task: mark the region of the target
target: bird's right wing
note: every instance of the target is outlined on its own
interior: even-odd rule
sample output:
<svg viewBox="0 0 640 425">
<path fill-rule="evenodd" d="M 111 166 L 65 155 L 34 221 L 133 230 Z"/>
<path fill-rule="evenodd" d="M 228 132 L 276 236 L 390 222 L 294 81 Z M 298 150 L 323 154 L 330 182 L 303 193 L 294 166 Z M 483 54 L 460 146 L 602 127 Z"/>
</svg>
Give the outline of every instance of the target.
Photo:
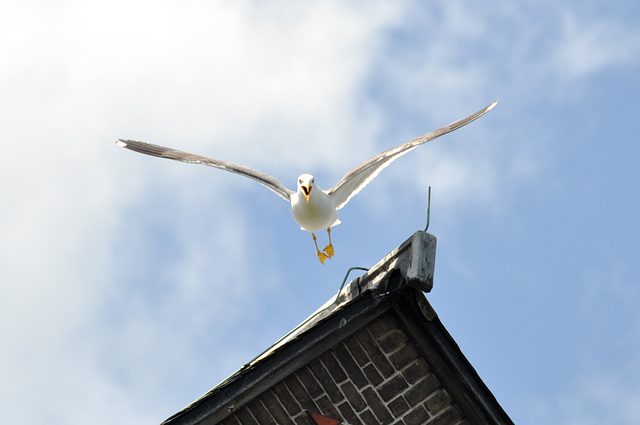
<svg viewBox="0 0 640 425">
<path fill-rule="evenodd" d="M 288 189 L 284 186 L 275 178 L 267 174 L 246 166 L 209 158 L 161 146 L 139 141 L 119 139 L 116 144 L 133 151 L 157 157 L 175 160 L 187 163 L 201 164 L 221 169 L 244 176 L 259 182 L 290 203 L 291 196 L 294 192 Z"/>
<path fill-rule="evenodd" d="M 484 108 L 462 119 L 403 144 L 381 153 L 373 157 L 349 171 L 336 185 L 327 191 L 338 209 L 342 208 L 350 199 L 358 193 L 387 166 L 396 159 L 421 145 L 425 143 L 462 127 L 477 119 L 492 109 L 499 102 L 495 101 Z"/>
</svg>

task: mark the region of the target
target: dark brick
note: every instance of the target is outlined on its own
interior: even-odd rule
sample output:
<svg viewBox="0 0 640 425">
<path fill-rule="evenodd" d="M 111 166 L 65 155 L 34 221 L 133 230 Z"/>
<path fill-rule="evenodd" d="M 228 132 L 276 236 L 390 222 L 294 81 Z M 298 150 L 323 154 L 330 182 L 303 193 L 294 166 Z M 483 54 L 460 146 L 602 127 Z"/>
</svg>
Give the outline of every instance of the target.
<svg viewBox="0 0 640 425">
<path fill-rule="evenodd" d="M 371 364 L 366 366 L 363 370 L 363 371 L 366 375 L 369 382 L 374 386 L 378 386 L 384 379 L 379 373 L 373 364 Z"/>
<path fill-rule="evenodd" d="M 419 357 L 419 356 L 414 346 L 407 344 L 389 356 L 391 363 L 397 368 L 395 369 L 401 370 Z"/>
<path fill-rule="evenodd" d="M 333 403 L 338 403 L 342 401 L 344 397 L 334 382 L 332 378 L 328 372 L 319 360 L 313 360 L 309 365 L 309 367 L 320 384 Z"/>
<path fill-rule="evenodd" d="M 311 397 L 315 399 L 324 393 L 324 392 L 320 385 L 315 378 L 309 368 L 301 368 L 296 374 L 296 375 Z"/>
<path fill-rule="evenodd" d="M 438 416 L 432 419 L 429 423 L 429 425 L 448 425 L 455 424 L 463 420 L 463 418 L 459 410 L 455 407 L 451 407 L 438 415 Z"/>
<path fill-rule="evenodd" d="M 376 366 L 381 375 L 386 378 L 393 374 L 395 370 L 375 341 L 365 328 L 357 333 L 357 337 L 362 346 L 366 351 L 369 357 Z"/>
<path fill-rule="evenodd" d="M 378 420 L 377 424 L 378 423 L 385 424 L 390 423 L 394 420 L 390 413 L 387 409 L 382 401 L 373 389 L 369 387 L 364 389 L 362 394 L 371 409 Z"/>
<path fill-rule="evenodd" d="M 271 389 L 276 395 L 278 399 L 289 415 L 292 417 L 299 413 L 302 410 L 294 398 L 289 392 L 285 385 L 281 384 L 276 385 Z"/>
<path fill-rule="evenodd" d="M 236 416 L 239 422 L 243 425 L 260 425 L 260 423 L 255 420 L 247 408 L 241 408 L 240 410 L 236 412 Z"/>
<path fill-rule="evenodd" d="M 357 388 L 363 388 L 368 382 L 361 369 L 357 364 L 344 344 L 338 344 L 333 350 L 334 354 L 338 361 L 342 366 L 350 380 L 351 380 Z"/>
<path fill-rule="evenodd" d="M 452 400 L 449 394 L 444 389 L 440 389 L 431 395 L 426 401 L 424 405 L 429 412 L 432 416 L 436 416 L 440 411 L 444 410 L 447 406 L 451 404 Z"/>
<path fill-rule="evenodd" d="M 385 326 L 383 321 L 376 319 L 371 322 L 366 326 L 374 337 L 375 338 L 377 339 L 381 337 L 389 331 L 387 330 Z"/>
<path fill-rule="evenodd" d="M 358 412 L 364 410 L 367 406 L 364 400 L 358 391 L 355 387 L 351 382 L 346 382 L 340 386 L 340 388 L 353 408 Z"/>
<path fill-rule="evenodd" d="M 366 425 L 375 424 L 377 423 L 377 420 L 371 410 L 367 409 L 359 414 L 362 423 Z"/>
<path fill-rule="evenodd" d="M 305 413 L 304 415 L 298 415 L 294 420 L 295 425 L 315 425 L 310 417 Z"/>
<path fill-rule="evenodd" d="M 265 407 L 278 424 L 282 424 L 290 422 L 290 417 L 285 411 L 275 394 L 270 391 L 265 391 L 258 397 Z"/>
<path fill-rule="evenodd" d="M 321 356 L 321 360 L 333 378 L 336 383 L 341 383 L 347 380 L 347 376 L 342 368 L 331 351 L 329 351 Z"/>
<path fill-rule="evenodd" d="M 347 347 L 353 358 L 360 366 L 364 366 L 370 361 L 366 353 L 356 337 L 353 334 L 351 337 L 347 338 L 344 342 Z"/>
<path fill-rule="evenodd" d="M 247 407 L 251 412 L 259 424 L 267 425 L 271 425 L 271 424 L 275 425 L 275 422 L 269 413 L 259 399 L 254 399 L 253 401 L 247 404 Z"/>
<path fill-rule="evenodd" d="M 401 375 L 397 375 L 378 388 L 378 393 L 382 399 L 386 402 L 394 398 L 400 394 L 404 390 L 409 386 Z"/>
<path fill-rule="evenodd" d="M 350 425 L 357 425 L 361 424 L 360 420 L 347 401 L 345 401 L 337 406 L 338 410 L 339 410 L 341 415 L 340 417 L 342 420 Z"/>
<path fill-rule="evenodd" d="M 406 344 L 408 339 L 405 333 L 398 329 L 395 329 L 390 331 L 382 336 L 378 338 L 378 342 L 383 350 L 388 353 L 392 352 L 396 350 L 400 347 Z"/>
<path fill-rule="evenodd" d="M 429 374 L 429 369 L 425 362 L 421 359 L 417 359 L 417 360 L 408 366 L 402 373 L 405 378 L 409 384 L 414 384 Z"/>
<path fill-rule="evenodd" d="M 387 331 L 398 328 L 397 323 L 397 322 L 395 318 L 392 314 L 387 313 L 382 316 L 378 318 L 378 321 L 383 324 L 383 325 Z"/>
<path fill-rule="evenodd" d="M 339 414 L 336 409 L 334 405 L 326 395 L 315 401 L 318 406 L 318 413 L 328 416 L 339 417 Z"/>
<path fill-rule="evenodd" d="M 429 415 L 425 409 L 421 407 L 417 407 L 419 408 L 414 409 L 406 415 L 404 416 L 403 420 L 406 425 L 421 425 L 426 424 L 429 417 Z M 431 421 L 427 424 L 431 425 Z"/>
<path fill-rule="evenodd" d="M 302 412 L 294 418 L 293 419 L 296 425 L 316 425 L 314 421 L 311 418 L 307 411 L 303 411 L 305 412 Z M 312 409 L 315 413 L 318 409 Z"/>
<path fill-rule="evenodd" d="M 316 408 L 315 404 L 307 392 L 304 387 L 300 382 L 295 374 L 286 378 L 284 382 L 292 396 L 302 408 L 304 410 L 312 410 Z"/>
<path fill-rule="evenodd" d="M 391 412 L 396 418 L 399 417 L 408 410 L 409 410 L 409 406 L 402 396 L 400 396 L 390 402 L 387 406 Z"/>
<path fill-rule="evenodd" d="M 429 374 L 427 377 L 405 392 L 404 396 L 406 401 L 408 402 L 410 406 L 414 406 L 422 401 L 426 399 L 435 391 L 441 386 L 438 381 L 433 374 Z"/>
</svg>

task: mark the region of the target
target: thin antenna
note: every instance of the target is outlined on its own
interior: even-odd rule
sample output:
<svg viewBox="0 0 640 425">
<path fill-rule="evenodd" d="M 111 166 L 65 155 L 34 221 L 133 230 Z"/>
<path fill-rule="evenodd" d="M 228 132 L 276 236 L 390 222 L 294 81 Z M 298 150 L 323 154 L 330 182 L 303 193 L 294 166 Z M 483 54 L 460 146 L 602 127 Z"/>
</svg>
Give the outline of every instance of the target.
<svg viewBox="0 0 640 425">
<path fill-rule="evenodd" d="M 430 221 L 430 208 L 431 190 L 431 186 L 429 186 L 428 189 L 428 198 L 427 213 L 427 217 L 426 226 L 424 232 L 426 233 L 429 227 Z"/>
</svg>

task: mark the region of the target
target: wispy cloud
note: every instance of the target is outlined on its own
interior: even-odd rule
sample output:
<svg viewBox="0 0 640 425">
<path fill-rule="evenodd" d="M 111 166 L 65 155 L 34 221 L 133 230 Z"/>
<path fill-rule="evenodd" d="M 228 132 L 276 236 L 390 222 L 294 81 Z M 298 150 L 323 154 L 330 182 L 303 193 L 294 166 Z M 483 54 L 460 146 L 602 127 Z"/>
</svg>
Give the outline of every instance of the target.
<svg viewBox="0 0 640 425">
<path fill-rule="evenodd" d="M 298 173 L 318 170 L 331 186 L 344 172 L 369 156 L 468 114 L 499 97 L 503 101 L 489 116 L 390 167 L 375 184 L 376 197 L 364 193 L 353 207 L 354 220 L 367 220 L 372 206 L 391 209 L 407 199 L 423 214 L 425 186 L 436 184 L 441 205 L 499 208 L 509 190 L 540 176 L 548 163 L 539 117 L 529 113 L 566 78 L 585 78 L 612 67 L 634 63 L 639 44 L 636 29 L 615 26 L 614 18 L 597 20 L 557 9 L 543 26 L 527 12 L 546 13 L 537 6 L 468 7 L 471 3 L 446 1 L 427 7 L 417 2 L 318 3 L 250 2 L 237 3 L 116 1 L 105 4 L 70 1 L 49 3 L 8 2 L 0 6 L 0 78 L 3 149 L 0 161 L 0 338 L 4 347 L 0 353 L 0 422 L 13 423 L 156 423 L 194 399 L 280 335 L 284 315 L 267 311 L 278 298 L 288 300 L 292 311 L 316 290 L 317 278 L 296 254 L 303 248 L 283 249 L 298 230 L 283 202 L 261 187 L 220 171 L 137 156 L 114 146 L 116 137 L 135 138 L 253 166 L 278 176 L 289 187 Z M 286 274 L 304 281 L 300 289 L 284 288 Z M 311 239 L 305 234 L 294 242 L 304 241 L 314 262 Z M 594 388 L 586 392 L 586 400 L 596 396 Z M 557 37 L 551 40 L 544 29 L 552 29 Z"/>
<path fill-rule="evenodd" d="M 534 414 L 537 423 L 556 423 L 593 425 L 629 423 L 637 423 L 640 419 L 640 388 L 637 384 L 637 380 L 628 378 L 640 376 L 637 364 L 623 365 L 618 363 L 609 365 L 606 369 L 593 370 L 571 386 L 571 390 L 563 394 L 551 404 L 547 402 L 538 404 L 537 410 Z"/>
<path fill-rule="evenodd" d="M 635 27 L 624 27 L 620 22 L 605 18 L 584 18 L 571 11 L 565 11 L 562 18 L 560 37 L 552 55 L 554 71 L 562 80 L 588 77 L 608 68 L 637 64 L 640 51 L 640 31 Z"/>
<path fill-rule="evenodd" d="M 244 3 L 228 7 L 205 2 L 177 5 L 169 3 L 117 2 L 107 6 L 71 1 L 49 8 L 23 2 L 3 17 L 1 46 L 7 66 L 0 70 L 0 84 L 4 93 L 2 122 L 4 145 L 0 168 L 2 173 L 0 238 L 0 295 L 3 346 L 2 355 L 2 421 L 8 423 L 69 423 L 157 422 L 173 412 L 175 404 L 161 412 L 151 406 L 166 398 L 166 388 L 177 388 L 200 373 L 201 353 L 215 351 L 221 367 L 212 371 L 210 386 L 249 357 L 242 345 L 240 318 L 261 314 L 260 297 L 278 288 L 279 271 L 269 266 L 270 253 L 255 261 L 267 235 L 255 230 L 248 234 L 250 215 L 232 212 L 243 210 L 229 190 L 206 188 L 199 179 L 215 170 L 192 173 L 120 151 L 112 142 L 119 137 L 135 137 L 228 158 L 235 151 L 236 160 L 274 169 L 302 160 L 308 167 L 327 159 L 328 152 L 341 150 L 340 141 L 358 129 L 353 98 L 379 28 L 393 19 L 394 11 L 381 3 L 367 9 L 335 3 L 291 7 Z M 203 389 L 192 388 L 185 396 L 184 405 Z M 226 339 L 224 350 L 209 344 Z M 274 156 L 273 150 L 292 154 Z"/>
</svg>

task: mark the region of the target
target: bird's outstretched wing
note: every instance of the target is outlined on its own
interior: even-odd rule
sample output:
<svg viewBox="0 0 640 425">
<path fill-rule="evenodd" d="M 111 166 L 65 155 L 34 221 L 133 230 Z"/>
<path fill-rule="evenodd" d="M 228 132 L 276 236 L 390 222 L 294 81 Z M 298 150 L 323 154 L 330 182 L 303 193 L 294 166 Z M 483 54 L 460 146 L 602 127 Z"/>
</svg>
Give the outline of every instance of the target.
<svg viewBox="0 0 640 425">
<path fill-rule="evenodd" d="M 262 184 L 284 199 L 290 202 L 291 196 L 294 192 L 288 189 L 284 186 L 275 178 L 267 174 L 246 166 L 209 158 L 161 146 L 139 141 L 121 139 L 115 143 L 125 148 L 141 153 L 162 158 L 170 159 L 188 163 L 201 164 L 217 168 L 241 175 L 252 179 Z"/>
<path fill-rule="evenodd" d="M 327 191 L 338 209 L 344 207 L 351 198 L 358 193 L 387 166 L 396 159 L 419 146 L 438 137 L 453 131 L 466 125 L 480 117 L 492 109 L 499 101 L 495 101 L 486 107 L 462 119 L 396 147 L 392 148 L 373 157 L 349 171 L 336 185 Z"/>
</svg>

